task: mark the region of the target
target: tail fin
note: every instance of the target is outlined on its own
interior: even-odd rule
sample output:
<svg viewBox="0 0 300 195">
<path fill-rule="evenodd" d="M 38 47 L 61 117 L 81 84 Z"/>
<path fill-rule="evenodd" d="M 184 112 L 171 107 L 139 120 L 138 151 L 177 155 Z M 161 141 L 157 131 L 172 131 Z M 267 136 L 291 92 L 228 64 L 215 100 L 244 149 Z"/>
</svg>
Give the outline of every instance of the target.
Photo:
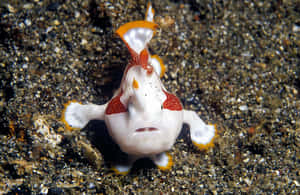
<svg viewBox="0 0 300 195">
<path fill-rule="evenodd" d="M 130 52 L 133 57 L 137 56 L 146 48 L 148 43 L 151 39 L 155 33 L 155 30 L 157 26 L 153 21 L 154 14 L 154 10 L 149 2 L 147 9 L 145 20 L 130 22 L 125 24 L 118 28 L 116 32 L 122 39 L 124 41 Z"/>
</svg>

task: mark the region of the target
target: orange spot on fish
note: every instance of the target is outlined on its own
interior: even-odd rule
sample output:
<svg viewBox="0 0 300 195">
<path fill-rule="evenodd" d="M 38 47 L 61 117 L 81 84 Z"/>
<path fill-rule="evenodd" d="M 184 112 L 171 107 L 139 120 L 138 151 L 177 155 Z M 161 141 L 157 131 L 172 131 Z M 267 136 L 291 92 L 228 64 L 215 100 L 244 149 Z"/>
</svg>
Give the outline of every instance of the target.
<svg viewBox="0 0 300 195">
<path fill-rule="evenodd" d="M 138 89 L 139 88 L 139 84 L 137 80 L 134 78 L 132 85 L 134 89 Z"/>
</svg>

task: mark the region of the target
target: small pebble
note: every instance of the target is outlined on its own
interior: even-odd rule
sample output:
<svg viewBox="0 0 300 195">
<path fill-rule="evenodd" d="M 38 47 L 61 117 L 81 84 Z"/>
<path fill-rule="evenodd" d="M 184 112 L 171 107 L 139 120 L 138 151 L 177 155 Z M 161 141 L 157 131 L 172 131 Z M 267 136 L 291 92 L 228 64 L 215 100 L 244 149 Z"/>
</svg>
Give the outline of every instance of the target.
<svg viewBox="0 0 300 195">
<path fill-rule="evenodd" d="M 246 105 L 241 105 L 240 107 L 239 105 L 239 110 L 243 111 L 247 111 L 248 110 L 248 106 Z"/>
</svg>

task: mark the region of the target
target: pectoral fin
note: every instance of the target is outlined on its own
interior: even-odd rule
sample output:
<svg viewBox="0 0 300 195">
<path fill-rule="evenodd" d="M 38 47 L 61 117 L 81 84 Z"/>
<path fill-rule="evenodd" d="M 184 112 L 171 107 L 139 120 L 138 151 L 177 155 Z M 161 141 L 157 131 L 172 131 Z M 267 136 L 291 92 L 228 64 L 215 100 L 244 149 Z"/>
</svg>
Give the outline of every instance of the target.
<svg viewBox="0 0 300 195">
<path fill-rule="evenodd" d="M 214 140 L 217 134 L 217 130 L 215 125 L 209 125 L 205 124 L 197 114 L 196 112 L 192 111 L 184 110 L 184 123 L 188 124 L 190 128 L 191 135 L 191 139 L 194 145 L 201 150 L 205 150 L 209 148 L 214 146 Z"/>
<path fill-rule="evenodd" d="M 87 125 L 87 123 L 91 120 L 104 120 L 104 112 L 106 107 L 106 103 L 105 105 L 98 105 L 92 104 L 82 105 L 81 103 L 73 101 L 71 101 L 66 104 L 65 103 L 65 108 L 62 114 L 62 120 L 65 124 L 67 128 L 67 129 L 72 130 L 70 129 L 82 128 Z"/>
</svg>

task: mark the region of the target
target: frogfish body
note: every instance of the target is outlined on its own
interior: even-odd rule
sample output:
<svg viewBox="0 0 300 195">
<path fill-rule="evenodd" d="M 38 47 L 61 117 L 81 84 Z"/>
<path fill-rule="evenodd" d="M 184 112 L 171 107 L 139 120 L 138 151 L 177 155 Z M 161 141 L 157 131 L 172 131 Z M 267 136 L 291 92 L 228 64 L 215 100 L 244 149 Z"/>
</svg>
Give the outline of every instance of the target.
<svg viewBox="0 0 300 195">
<path fill-rule="evenodd" d="M 88 104 L 84 105 L 73 101 L 68 103 L 63 114 L 63 120 L 69 128 L 82 128 L 91 120 L 104 120 L 110 135 L 113 139 L 120 147 L 120 149 L 131 157 L 129 162 L 125 164 L 118 164 L 114 166 L 114 170 L 118 173 L 127 173 L 135 161 L 140 158 L 149 157 L 162 170 L 169 169 L 172 164 L 172 158 L 167 152 L 174 144 L 181 130 L 184 123 L 188 125 L 190 129 L 192 142 L 201 150 L 213 145 L 213 139 L 216 133 L 216 129 L 214 125 L 206 125 L 199 117 L 196 112 L 184 109 L 180 101 L 175 95 L 168 92 L 163 85 L 160 79 L 163 75 L 165 71 L 165 67 L 161 59 L 156 55 L 151 55 L 148 50 L 147 46 L 155 32 L 157 26 L 154 22 L 154 11 L 151 5 L 148 4 L 145 20 L 130 22 L 121 26 L 116 32 L 124 42 L 128 49 L 131 55 L 131 59 L 124 72 L 122 80 L 119 88 L 109 102 L 103 105 Z"/>
</svg>

